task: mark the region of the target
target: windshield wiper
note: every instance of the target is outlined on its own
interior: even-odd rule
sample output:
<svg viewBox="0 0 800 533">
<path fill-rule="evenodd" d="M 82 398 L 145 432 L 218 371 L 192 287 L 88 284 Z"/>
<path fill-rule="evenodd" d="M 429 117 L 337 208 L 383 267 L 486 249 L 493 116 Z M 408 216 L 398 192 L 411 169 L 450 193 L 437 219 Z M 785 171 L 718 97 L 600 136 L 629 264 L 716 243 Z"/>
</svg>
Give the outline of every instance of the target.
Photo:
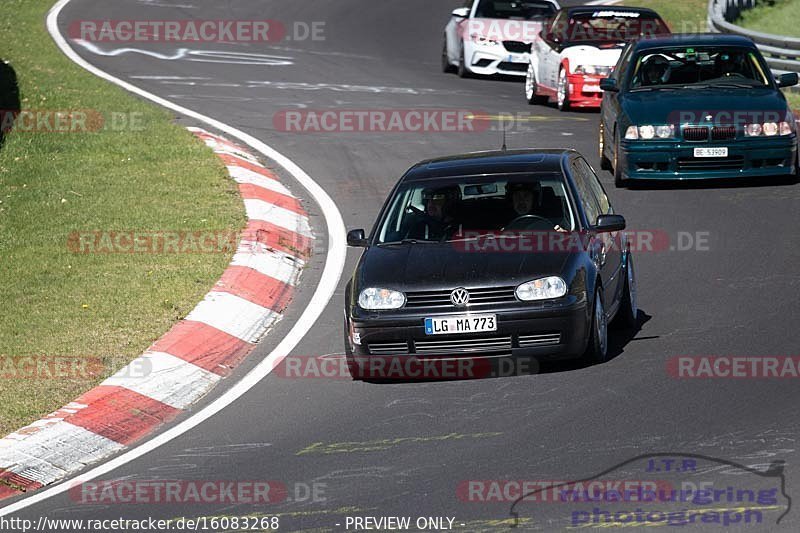
<svg viewBox="0 0 800 533">
<path fill-rule="evenodd" d="M 395 241 L 382 242 L 377 244 L 378 246 L 395 245 L 415 244 L 422 243 L 436 243 L 440 241 L 425 239 L 406 238 L 401 240 Z"/>
</svg>

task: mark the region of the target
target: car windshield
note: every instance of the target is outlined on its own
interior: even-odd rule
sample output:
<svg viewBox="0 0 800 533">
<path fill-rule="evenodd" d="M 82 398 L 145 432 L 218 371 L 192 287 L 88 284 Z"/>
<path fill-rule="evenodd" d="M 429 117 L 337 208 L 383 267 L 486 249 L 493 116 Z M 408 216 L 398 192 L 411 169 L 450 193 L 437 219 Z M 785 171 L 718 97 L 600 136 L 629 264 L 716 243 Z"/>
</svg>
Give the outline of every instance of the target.
<svg viewBox="0 0 800 533">
<path fill-rule="evenodd" d="M 593 12 L 577 13 L 568 19 L 562 19 L 552 30 L 555 38 L 564 43 L 593 41 L 606 42 L 622 42 L 643 37 L 647 37 L 669 33 L 669 29 L 659 17 L 635 11 L 615 10 L 599 10 Z"/>
<path fill-rule="evenodd" d="M 452 178 L 445 180 L 413 182 L 401 186 L 390 200 L 388 208 L 377 230 L 377 244 L 413 242 L 441 242 L 476 237 L 487 234 L 505 233 L 510 236 L 521 231 L 572 231 L 576 226 L 575 217 L 565 190 L 563 178 L 559 173 Z"/>
<path fill-rule="evenodd" d="M 748 88 L 769 86 L 769 82 L 763 62 L 759 58 L 755 50 L 743 47 L 697 47 L 689 46 L 677 48 L 649 49 L 640 52 L 633 62 L 634 67 L 630 83 L 630 89 L 656 89 L 664 87 L 684 87 L 689 88 L 714 87 L 733 87 Z"/>
<path fill-rule="evenodd" d="M 545 1 L 537 0 L 521 1 L 497 0 L 480 0 L 475 13 L 476 17 L 484 18 L 505 19 L 534 20 L 544 20 L 552 16 L 556 11 L 555 7 L 552 3 Z"/>
</svg>

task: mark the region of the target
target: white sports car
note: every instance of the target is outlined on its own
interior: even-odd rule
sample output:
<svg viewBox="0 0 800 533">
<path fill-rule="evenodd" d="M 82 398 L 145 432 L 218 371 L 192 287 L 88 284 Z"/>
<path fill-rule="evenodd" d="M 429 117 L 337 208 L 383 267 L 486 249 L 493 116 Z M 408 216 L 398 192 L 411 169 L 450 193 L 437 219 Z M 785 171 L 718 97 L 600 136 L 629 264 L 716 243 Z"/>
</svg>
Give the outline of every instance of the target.
<svg viewBox="0 0 800 533">
<path fill-rule="evenodd" d="M 668 26 L 655 11 L 643 8 L 586 6 L 561 9 L 552 20 L 537 36 L 533 43 L 525 82 L 525 96 L 530 104 L 555 100 L 559 109 L 599 107 L 602 99 L 602 92 L 599 86 L 600 79 L 609 76 L 617 62 L 626 43 L 631 40 L 646 36 L 670 34 Z"/>
<path fill-rule="evenodd" d="M 560 5 L 554 0 L 466 0 L 465 5 L 453 11 L 444 31 L 442 54 L 442 68 L 444 72 L 456 71 L 462 78 L 471 74 L 488 75 L 498 74 L 518 76 L 524 76 L 528 68 L 531 43 L 540 31 L 543 23 L 558 11 Z"/>
</svg>

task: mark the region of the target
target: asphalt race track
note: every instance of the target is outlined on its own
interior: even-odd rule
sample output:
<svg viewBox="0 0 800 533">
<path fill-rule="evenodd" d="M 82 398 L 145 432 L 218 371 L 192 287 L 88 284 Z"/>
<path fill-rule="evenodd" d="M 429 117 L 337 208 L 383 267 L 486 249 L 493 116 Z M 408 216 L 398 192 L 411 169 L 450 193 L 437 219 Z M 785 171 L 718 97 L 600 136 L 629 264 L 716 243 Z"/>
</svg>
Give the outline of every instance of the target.
<svg viewBox="0 0 800 533">
<path fill-rule="evenodd" d="M 641 327 L 633 336 L 612 330 L 612 360 L 600 366 L 548 365 L 537 375 L 462 381 L 411 383 L 361 383 L 345 379 L 285 378 L 275 371 L 234 404 L 188 433 L 108 475 L 106 479 L 276 480 L 289 487 L 289 499 L 276 504 L 84 505 L 64 493 L 25 509 L 16 516 L 31 518 L 118 518 L 280 515 L 280 531 L 344 531 L 346 516 L 454 517 L 455 530 L 507 530 L 513 497 L 491 502 L 465 501 L 459 487 L 469 480 L 576 480 L 590 477 L 643 454 L 700 455 L 719 460 L 696 477 L 726 486 L 755 476 L 724 461 L 763 470 L 776 460 L 785 461 L 785 493 L 799 497 L 800 390 L 795 379 L 675 379 L 666 372 L 669 358 L 681 355 L 797 355 L 800 344 L 798 263 L 800 185 L 776 182 L 617 189 L 609 172 L 600 175 L 617 211 L 625 216 L 631 229 L 650 230 L 669 236 L 669 245 L 636 255 Z M 469 109 L 493 115 L 522 113 L 524 118 L 508 126 L 507 147 L 570 147 L 581 151 L 597 170 L 597 112 L 559 112 L 552 106 L 527 106 L 521 81 L 460 78 L 440 72 L 441 35 L 448 13 L 462 1 L 213 1 L 205 0 L 122 1 L 74 0 L 59 17 L 63 29 L 77 19 L 278 19 L 286 23 L 324 21 L 324 40 L 253 44 L 136 44 L 93 43 L 94 50 L 71 43 L 91 64 L 158 95 L 250 133 L 294 160 L 333 197 L 349 228 L 370 228 L 388 192 L 404 169 L 424 158 L 500 147 L 503 139 L 497 122 L 478 132 L 352 133 L 290 133 L 275 130 L 274 114 L 295 109 Z M 352 248 L 336 295 L 293 355 L 342 354 L 342 292 L 360 251 Z M 306 303 L 323 264 L 325 234 L 288 316 L 229 383 L 269 352 Z M 518 507 L 521 529 L 563 530 L 571 514 L 567 507 L 523 502 Z M 702 531 L 800 531 L 797 510 L 775 523 L 787 503 L 780 499 L 781 510 L 764 510 L 764 524 L 690 525 Z M 179 47 L 258 54 L 261 60 L 207 62 L 209 55 L 176 54 Z M 624 480 L 647 476 L 629 464 L 609 476 Z M 318 232 L 325 226 L 317 206 L 306 205 Z M 318 498 L 302 495 L 303 487 L 317 485 Z M 127 46 L 156 53 L 109 52 Z"/>
</svg>

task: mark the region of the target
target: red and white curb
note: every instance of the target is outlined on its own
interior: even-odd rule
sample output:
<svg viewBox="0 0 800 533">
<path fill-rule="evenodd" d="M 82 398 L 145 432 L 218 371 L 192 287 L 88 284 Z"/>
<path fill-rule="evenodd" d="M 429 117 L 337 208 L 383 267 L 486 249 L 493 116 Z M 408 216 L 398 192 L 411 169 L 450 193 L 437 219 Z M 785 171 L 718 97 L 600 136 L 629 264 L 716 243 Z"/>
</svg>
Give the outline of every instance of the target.
<svg viewBox="0 0 800 533">
<path fill-rule="evenodd" d="M 281 317 L 292 296 L 312 247 L 313 236 L 307 214 L 298 199 L 264 166 L 248 151 L 226 139 L 199 128 L 188 128 L 224 161 L 232 178 L 237 182 L 245 205 L 248 221 L 232 261 L 214 287 L 188 315 L 157 341 L 141 356 L 94 388 L 59 410 L 0 440 L 0 499 L 11 497 L 54 483 L 80 470 L 87 465 L 111 456 L 141 439 L 203 397 L 236 367 L 262 337 Z"/>
</svg>

